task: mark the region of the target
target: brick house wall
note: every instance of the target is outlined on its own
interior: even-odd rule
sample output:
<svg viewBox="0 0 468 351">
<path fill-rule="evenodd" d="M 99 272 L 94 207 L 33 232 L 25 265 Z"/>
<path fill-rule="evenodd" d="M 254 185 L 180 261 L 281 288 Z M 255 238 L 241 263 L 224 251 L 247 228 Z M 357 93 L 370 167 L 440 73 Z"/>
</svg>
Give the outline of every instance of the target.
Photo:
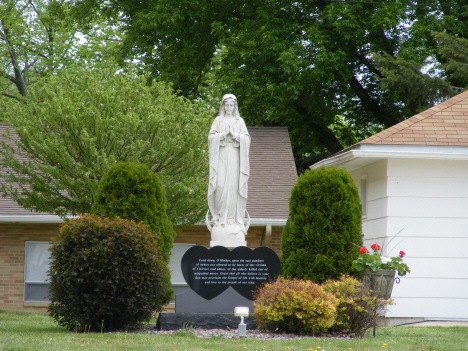
<svg viewBox="0 0 468 351">
<path fill-rule="evenodd" d="M 25 241 L 43 241 L 48 242 L 59 233 L 60 224 L 10 223 L 0 223 L 0 309 L 11 310 L 45 311 L 48 304 L 41 302 L 24 302 L 24 278 L 25 256 Z"/>
<path fill-rule="evenodd" d="M 9 310 L 46 311 L 48 304 L 47 302 L 30 302 L 24 301 L 25 248 L 25 242 L 30 241 L 41 241 L 48 242 L 54 237 L 58 235 L 61 224 L 16 223 L 4 223 L 0 223 L 0 309 Z M 205 226 L 191 226 L 176 231 L 177 235 L 175 239 L 175 243 L 191 243 L 208 247 L 211 237 L 209 232 Z M 252 226 L 249 230 L 247 238 L 248 246 L 254 248 L 264 245 L 265 235 L 265 227 L 256 226 Z M 270 247 L 278 254 L 280 254 L 280 242 L 283 227 L 272 227 L 272 232 L 270 242 Z"/>
<path fill-rule="evenodd" d="M 190 243 L 207 247 L 209 248 L 211 237 L 210 233 L 204 224 L 199 226 L 191 226 L 180 229 L 176 231 L 177 235 L 175 238 L 174 243 Z M 251 226 L 248 231 L 248 235 L 246 236 L 247 246 L 253 249 L 257 247 L 265 246 L 265 226 Z M 269 247 L 272 248 L 279 256 L 281 253 L 280 245 L 281 243 L 281 235 L 284 227 L 278 227 L 276 226 L 272 228 L 270 243 Z"/>
</svg>

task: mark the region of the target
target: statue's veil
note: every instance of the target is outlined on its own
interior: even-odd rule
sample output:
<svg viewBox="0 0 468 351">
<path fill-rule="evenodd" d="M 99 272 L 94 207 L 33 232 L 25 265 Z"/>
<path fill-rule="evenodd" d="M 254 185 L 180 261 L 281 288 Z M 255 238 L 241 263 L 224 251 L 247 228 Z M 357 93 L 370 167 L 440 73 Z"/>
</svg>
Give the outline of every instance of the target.
<svg viewBox="0 0 468 351">
<path fill-rule="evenodd" d="M 224 117 L 224 108 L 225 102 L 229 99 L 233 100 L 235 105 L 233 113 L 234 117 L 238 118 L 240 115 L 238 109 L 238 105 L 236 96 L 232 94 L 227 94 L 223 96 L 219 110 L 218 115 L 218 117 Z"/>
</svg>

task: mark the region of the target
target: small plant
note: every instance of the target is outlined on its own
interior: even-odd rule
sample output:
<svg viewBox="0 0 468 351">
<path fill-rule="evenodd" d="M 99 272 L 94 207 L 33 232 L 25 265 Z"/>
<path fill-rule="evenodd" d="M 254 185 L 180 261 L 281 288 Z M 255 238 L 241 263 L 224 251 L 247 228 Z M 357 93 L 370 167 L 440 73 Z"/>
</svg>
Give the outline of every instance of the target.
<svg viewBox="0 0 468 351">
<path fill-rule="evenodd" d="M 371 244 L 371 249 L 373 250 L 373 254 L 370 254 L 368 249 L 362 246 L 359 251 L 360 252 L 358 257 L 353 263 L 351 267 L 359 271 L 363 271 L 364 269 L 369 268 L 374 272 L 380 269 L 392 270 L 396 270 L 400 276 L 403 276 L 410 272 L 410 270 L 406 263 L 403 262 L 403 258 L 405 255 L 405 251 L 400 251 L 398 256 L 390 257 L 382 255 L 383 248 L 382 248 L 377 244 Z"/>
<path fill-rule="evenodd" d="M 49 269 L 50 285 L 49 289 L 51 300 L 48 311 L 57 323 L 73 331 L 82 331 L 86 329 L 94 332 L 125 329 L 149 320 L 155 311 L 161 311 L 164 305 L 169 303 L 172 293 L 167 277 L 169 273 L 157 244 L 157 238 L 146 225 L 133 221 L 117 218 L 113 220 L 93 215 L 85 215 L 79 219 L 68 221 L 61 227 L 59 236 L 52 240 L 50 271 Z"/>
<path fill-rule="evenodd" d="M 254 315 L 260 329 L 276 331 L 313 334 L 314 333 L 319 333 L 333 326 L 335 322 L 336 310 L 339 300 L 334 297 L 332 293 L 326 291 L 319 285 L 310 281 L 294 279 L 280 279 L 275 282 L 266 284 L 258 290 L 254 299 Z"/>
<path fill-rule="evenodd" d="M 378 298 L 368 290 L 356 279 L 348 276 L 342 276 L 340 280 L 329 280 L 322 285 L 325 291 L 332 293 L 339 301 L 337 308 L 337 314 L 335 323 L 330 329 L 331 332 L 337 333 L 352 334 L 361 337 L 367 330 L 373 326 L 374 322 L 375 316 L 383 314 L 387 306 L 391 301 Z"/>
</svg>

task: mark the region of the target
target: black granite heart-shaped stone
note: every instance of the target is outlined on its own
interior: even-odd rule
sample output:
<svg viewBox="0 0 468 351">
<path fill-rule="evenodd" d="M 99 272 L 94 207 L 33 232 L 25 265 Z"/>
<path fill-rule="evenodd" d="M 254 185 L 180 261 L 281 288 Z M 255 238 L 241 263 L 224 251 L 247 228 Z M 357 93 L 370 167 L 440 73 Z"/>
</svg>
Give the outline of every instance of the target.
<svg viewBox="0 0 468 351">
<path fill-rule="evenodd" d="M 182 272 L 185 280 L 192 290 L 205 299 L 209 300 L 219 295 L 230 286 L 240 294 L 245 297 L 251 300 L 253 299 L 253 292 L 263 283 L 276 280 L 280 271 L 280 261 L 276 253 L 271 249 L 267 247 L 260 247 L 253 250 L 243 246 L 235 248 L 232 251 L 222 246 L 216 246 L 210 249 L 200 246 L 195 246 L 187 250 L 183 257 L 181 262 Z"/>
</svg>

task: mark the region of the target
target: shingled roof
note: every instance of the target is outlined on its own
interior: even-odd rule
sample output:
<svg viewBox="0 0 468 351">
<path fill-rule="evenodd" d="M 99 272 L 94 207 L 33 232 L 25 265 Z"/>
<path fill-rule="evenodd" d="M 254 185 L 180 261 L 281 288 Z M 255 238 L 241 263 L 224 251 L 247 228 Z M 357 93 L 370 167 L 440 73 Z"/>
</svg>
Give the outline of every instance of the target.
<svg viewBox="0 0 468 351">
<path fill-rule="evenodd" d="M 468 90 L 458 95 L 420 113 L 362 141 L 357 144 L 388 144 L 411 145 L 435 145 L 458 146 L 468 146 Z"/>
<path fill-rule="evenodd" d="M 250 175 L 248 193 L 247 210 L 251 218 L 274 219 L 287 219 L 289 211 L 289 199 L 292 188 L 297 180 L 297 174 L 287 128 L 279 127 L 247 127 L 251 137 L 250 158 Z"/>
<path fill-rule="evenodd" d="M 297 179 L 297 175 L 294 160 L 287 128 L 277 127 L 248 127 L 251 138 L 250 163 L 251 168 L 250 173 L 247 210 L 252 218 L 259 219 L 288 219 L 288 203 L 291 190 Z M 8 197 L 4 198 L 0 197 L 0 222 L 3 216 L 27 216 L 31 218 L 51 214 L 33 212 L 18 205 L 15 201 Z M 0 123 L 0 140 L 5 140 L 3 134 L 8 128 L 7 124 Z"/>
</svg>

